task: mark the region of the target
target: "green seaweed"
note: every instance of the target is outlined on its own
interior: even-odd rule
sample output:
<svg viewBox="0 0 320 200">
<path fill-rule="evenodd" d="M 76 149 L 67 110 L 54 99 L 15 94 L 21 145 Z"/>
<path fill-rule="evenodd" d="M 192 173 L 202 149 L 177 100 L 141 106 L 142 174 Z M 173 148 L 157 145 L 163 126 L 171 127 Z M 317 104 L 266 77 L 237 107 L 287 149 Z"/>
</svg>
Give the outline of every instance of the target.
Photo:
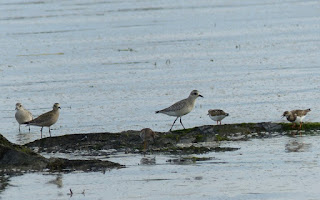
<svg viewBox="0 0 320 200">
<path fill-rule="evenodd" d="M 47 168 L 51 171 L 63 171 L 61 170 L 65 168 L 64 163 L 62 159 L 51 159 L 47 166 Z"/>
<path fill-rule="evenodd" d="M 230 140 L 227 136 L 217 135 L 216 136 L 216 141 L 229 141 Z"/>
<path fill-rule="evenodd" d="M 101 144 L 97 144 L 93 146 L 94 151 L 95 150 L 99 150 L 103 149 L 103 146 L 105 145 Z"/>
<path fill-rule="evenodd" d="M 311 123 L 303 123 L 302 126 L 302 128 L 300 129 L 305 130 L 320 130 L 320 123 L 318 122 L 313 122 Z"/>
<path fill-rule="evenodd" d="M 308 123 L 303 123 L 302 126 L 301 130 L 320 130 L 320 122 L 306 122 Z M 283 131 L 286 131 L 299 130 L 299 124 L 295 124 L 297 125 L 295 127 L 291 127 L 294 125 L 291 123 L 280 123 L 280 124 L 282 127 Z"/>
<path fill-rule="evenodd" d="M 171 139 L 177 142 L 177 140 L 178 142 L 181 136 L 180 136 L 176 134 L 168 133 L 163 136 L 165 138 Z"/>
<path fill-rule="evenodd" d="M 17 151 L 22 152 L 26 154 L 32 155 L 36 155 L 37 154 L 30 149 L 26 147 L 14 144 L 7 140 L 4 136 L 0 134 L 0 144 L 4 147 L 5 147 L 16 150 Z"/>
<path fill-rule="evenodd" d="M 256 123 L 241 123 L 239 124 L 235 124 L 238 126 L 246 128 L 254 128 L 256 125 Z"/>
<path fill-rule="evenodd" d="M 195 141 L 196 143 L 200 142 L 204 142 L 205 140 L 205 139 L 204 135 L 199 134 L 195 136 Z"/>
<path fill-rule="evenodd" d="M 183 157 L 183 159 L 188 160 L 192 160 L 194 162 L 201 161 L 205 161 L 213 159 L 210 157 L 199 157 L 193 156 L 191 157 Z"/>
<path fill-rule="evenodd" d="M 182 133 L 186 134 L 191 132 L 195 130 L 197 127 L 193 127 L 195 128 L 183 129 L 172 131 L 172 133 Z"/>
</svg>

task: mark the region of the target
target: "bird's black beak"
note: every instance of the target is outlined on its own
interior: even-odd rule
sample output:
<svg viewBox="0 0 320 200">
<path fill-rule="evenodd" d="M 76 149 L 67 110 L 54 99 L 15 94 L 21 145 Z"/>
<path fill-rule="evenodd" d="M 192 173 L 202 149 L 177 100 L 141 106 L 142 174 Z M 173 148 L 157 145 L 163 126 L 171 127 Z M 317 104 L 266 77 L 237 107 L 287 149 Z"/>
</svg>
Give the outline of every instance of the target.
<svg viewBox="0 0 320 200">
<path fill-rule="evenodd" d="M 203 96 L 199 94 L 199 97 L 205 98 Z"/>
<path fill-rule="evenodd" d="M 60 109 L 61 109 L 61 107 L 57 107 Z"/>
</svg>

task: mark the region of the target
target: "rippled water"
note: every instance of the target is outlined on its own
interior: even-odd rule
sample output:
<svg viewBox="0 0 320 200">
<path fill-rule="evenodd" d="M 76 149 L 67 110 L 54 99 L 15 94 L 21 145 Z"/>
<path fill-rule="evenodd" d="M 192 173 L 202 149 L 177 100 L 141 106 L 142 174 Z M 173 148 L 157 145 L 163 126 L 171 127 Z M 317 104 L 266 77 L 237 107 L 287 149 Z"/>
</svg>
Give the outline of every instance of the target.
<svg viewBox="0 0 320 200">
<path fill-rule="evenodd" d="M 285 137 L 274 138 L 262 140 L 256 139 L 251 141 L 239 142 L 223 142 L 221 146 L 240 147 L 240 150 L 231 152 L 210 153 L 201 155 L 186 155 L 176 156 L 154 155 L 118 155 L 112 156 L 109 160 L 125 164 L 128 168 L 108 171 L 104 173 L 91 173 L 51 174 L 34 173 L 10 178 L 9 187 L 1 193 L 3 199 L 67 199 L 70 187 L 74 194 L 70 199 L 238 199 L 317 199 L 319 195 L 319 176 L 320 172 L 319 157 L 319 136 L 310 136 L 297 138 Z M 167 162 L 190 156 L 194 156 L 210 158 L 210 160 L 193 162 L 189 161 L 183 162 Z"/>
<path fill-rule="evenodd" d="M 206 115 L 208 109 L 220 108 L 231 114 L 224 123 L 272 121 L 279 121 L 283 111 L 298 108 L 309 108 L 313 110 L 306 120 L 319 121 L 320 117 L 318 104 L 320 81 L 319 58 L 320 36 L 318 32 L 320 26 L 319 1 L 259 1 L 249 0 L 236 2 L 232 1 L 137 1 L 133 0 L 121 1 L 17 1 L 1 1 L 0 24 L 2 31 L 0 35 L 0 86 L 1 90 L 0 109 L 0 132 L 12 141 L 22 140 L 18 133 L 18 126 L 14 118 L 15 103 L 20 102 L 36 116 L 51 109 L 53 103 L 58 102 L 62 105 L 60 120 L 53 127 L 53 135 L 100 131 L 116 132 L 129 129 L 141 129 L 146 126 L 159 131 L 167 131 L 175 118 L 164 115 L 155 115 L 154 111 L 164 108 L 181 99 L 186 98 L 192 89 L 198 89 L 205 98 L 198 99 L 195 110 L 183 118 L 185 126 L 190 127 L 213 123 Z M 32 133 L 25 142 L 39 138 L 39 128 L 32 128 Z M 26 128 L 22 132 L 28 132 Z"/>
<path fill-rule="evenodd" d="M 311 108 L 306 121 L 320 121 L 318 101 L 319 97 L 320 3 L 314 0 L 294 1 L 273 0 L 269 1 L 248 0 L 242 1 L 184 1 L 150 1 L 142 0 L 96 1 L 80 0 L 60 1 L 56 0 L 42 1 L 2 0 L 0 4 L 0 92 L 0 132 L 11 141 L 21 144 L 40 138 L 40 128 L 32 127 L 30 134 L 25 126 L 22 133 L 18 133 L 18 125 L 14 118 L 15 103 L 20 102 L 36 116 L 51 109 L 53 103 L 59 102 L 62 108 L 59 121 L 52 128 L 53 135 L 103 131 L 112 132 L 149 127 L 157 131 L 167 131 L 175 118 L 164 115 L 155 115 L 154 111 L 166 107 L 188 95 L 192 89 L 198 89 L 205 98 L 197 100 L 195 110 L 183 118 L 184 126 L 189 127 L 215 123 L 206 116 L 207 109 L 220 108 L 230 113 L 230 117 L 224 119 L 223 123 L 279 121 L 282 111 L 299 108 Z M 279 138 L 266 141 L 255 140 L 244 144 L 240 151 L 208 155 L 221 159 L 223 163 L 215 160 L 189 165 L 175 165 L 166 163 L 167 156 L 156 155 L 157 165 L 147 166 L 138 165 L 142 156 L 135 155 L 112 159 L 123 164 L 129 164 L 128 168 L 107 172 L 103 175 L 96 173 L 62 174 L 63 187 L 59 188 L 55 185 L 47 182 L 56 178 L 55 175 L 29 174 L 10 178 L 10 187 L 0 194 L 4 199 L 26 197 L 30 199 L 65 199 L 69 187 L 79 193 L 86 188 L 86 197 L 105 199 L 106 195 L 114 195 L 114 199 L 145 198 L 151 195 L 155 199 L 174 199 L 189 198 L 208 199 L 213 195 L 218 199 L 258 199 L 289 199 L 315 198 L 318 194 L 315 189 L 318 170 L 318 149 L 312 144 L 307 152 L 287 153 L 284 141 L 291 138 Z M 302 137 L 310 143 L 319 137 Z M 72 199 L 83 199 L 82 194 L 74 194 Z M 259 146 L 268 145 L 260 151 Z M 46 137 L 48 129 L 43 129 Z M 175 129 L 182 128 L 178 123 Z"/>
</svg>

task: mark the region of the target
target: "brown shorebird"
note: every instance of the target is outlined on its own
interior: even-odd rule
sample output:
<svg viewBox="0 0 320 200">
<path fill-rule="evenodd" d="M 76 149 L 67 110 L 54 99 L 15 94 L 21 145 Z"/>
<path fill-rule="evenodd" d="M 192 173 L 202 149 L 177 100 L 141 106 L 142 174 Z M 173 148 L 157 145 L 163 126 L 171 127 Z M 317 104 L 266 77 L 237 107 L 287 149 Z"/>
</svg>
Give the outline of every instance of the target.
<svg viewBox="0 0 320 200">
<path fill-rule="evenodd" d="M 50 111 L 45 113 L 34 119 L 29 122 L 25 123 L 26 124 L 36 126 L 40 126 L 41 128 L 41 139 L 42 137 L 42 133 L 43 127 L 48 127 L 49 129 L 49 133 L 51 138 L 51 134 L 50 127 L 51 126 L 56 123 L 59 117 L 59 111 L 60 107 L 59 103 L 55 103 L 53 106 L 53 109 Z"/>
<path fill-rule="evenodd" d="M 229 116 L 229 114 L 224 112 L 223 110 L 217 109 L 210 109 L 209 111 L 208 109 L 208 114 L 211 119 L 217 122 L 217 126 L 219 121 L 220 123 L 221 126 L 221 120 L 225 118 L 227 116 Z"/>
<path fill-rule="evenodd" d="M 17 121 L 19 124 L 19 133 L 20 131 L 20 125 L 30 121 L 33 120 L 33 116 L 32 116 L 31 112 L 24 108 L 22 104 L 20 103 L 16 103 L 16 106 L 15 111 L 16 109 L 15 117 Z M 30 126 L 29 128 L 29 133 L 30 131 Z"/>
<path fill-rule="evenodd" d="M 184 129 L 185 129 L 184 125 L 182 123 L 181 117 L 191 112 L 193 109 L 195 105 L 195 100 L 199 97 L 203 97 L 202 94 L 201 96 L 197 90 L 193 90 L 190 94 L 188 98 L 182 100 L 175 103 L 169 107 L 162 110 L 156 111 L 156 113 L 162 113 L 170 116 L 174 116 L 177 117 L 174 121 L 169 131 L 171 131 L 173 126 L 178 118 L 180 118 L 180 122 Z"/>
<path fill-rule="evenodd" d="M 147 145 L 147 143 L 149 147 L 149 142 L 152 141 L 153 141 L 154 144 L 155 140 L 156 133 L 149 128 L 145 128 L 143 129 L 142 129 L 140 133 L 140 137 L 142 140 L 144 144 L 144 151 L 146 151 Z"/>
<path fill-rule="evenodd" d="M 311 111 L 311 109 L 307 109 L 305 110 L 299 110 L 285 111 L 282 116 L 282 117 L 286 117 L 287 120 L 293 123 L 292 128 L 294 128 L 296 124 L 296 123 L 300 123 L 299 129 L 303 128 L 302 127 L 303 119 L 306 117 L 307 113 Z M 301 136 L 301 133 L 300 134 Z"/>
</svg>

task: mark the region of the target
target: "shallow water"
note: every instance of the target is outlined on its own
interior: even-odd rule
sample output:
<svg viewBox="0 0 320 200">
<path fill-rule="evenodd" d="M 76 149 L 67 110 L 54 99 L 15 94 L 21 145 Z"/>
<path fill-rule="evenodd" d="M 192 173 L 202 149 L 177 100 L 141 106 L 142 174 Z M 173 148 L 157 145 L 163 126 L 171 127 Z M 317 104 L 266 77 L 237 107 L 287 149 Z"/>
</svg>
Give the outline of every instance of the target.
<svg viewBox="0 0 320 200">
<path fill-rule="evenodd" d="M 109 160 L 125 164 L 126 168 L 108 171 L 104 173 L 91 173 L 49 174 L 36 173 L 10 178 L 9 186 L 1 195 L 3 199 L 67 199 L 70 187 L 74 194 L 70 199 L 177 199 L 279 199 L 316 199 L 320 196 L 318 179 L 320 173 L 319 159 L 320 151 L 318 143 L 320 136 L 306 136 L 302 137 L 281 137 L 262 140 L 256 139 L 251 141 L 229 142 L 223 142 L 220 146 L 241 147 L 239 151 L 212 153 L 197 155 L 181 155 L 182 158 L 192 156 L 212 158 L 210 160 L 193 162 L 167 162 L 170 160 L 179 159 L 181 156 L 149 155 L 145 156 L 136 154 L 113 155 Z"/>
<path fill-rule="evenodd" d="M 320 34 L 320 2 L 315 0 L 291 1 L 274 0 L 268 1 L 249 0 L 239 1 L 168 1 L 127 0 L 115 1 L 61 0 L 41 1 L 2 0 L 0 4 L 0 92 L 0 133 L 13 142 L 23 144 L 40 138 L 40 128 L 32 126 L 30 134 L 27 127 L 22 127 L 22 133 L 18 133 L 18 125 L 14 118 L 15 103 L 20 102 L 36 116 L 51 109 L 53 103 L 59 102 L 62 108 L 59 120 L 52 128 L 52 135 L 108 131 L 112 132 L 149 127 L 157 131 L 167 131 L 175 118 L 164 115 L 155 115 L 154 111 L 164 108 L 181 99 L 187 97 L 191 90 L 198 89 L 205 98 L 197 100 L 195 110 L 183 118 L 184 126 L 191 127 L 214 123 L 206 115 L 208 109 L 220 108 L 231 114 L 222 123 L 281 121 L 280 117 L 284 110 L 312 108 L 305 121 L 320 121 L 319 106 L 320 71 L 319 66 Z M 257 140 L 228 144 L 242 147 L 239 151 L 224 153 L 213 153 L 206 155 L 216 159 L 189 165 L 166 164 L 167 156 L 156 155 L 156 165 L 139 165 L 142 155 L 126 155 L 109 159 L 127 165 L 127 169 L 115 170 L 104 173 L 80 173 L 62 174 L 62 187 L 47 182 L 56 179 L 56 175 L 30 174 L 10 178 L 10 186 L 1 193 L 1 199 L 66 199 L 69 188 L 75 190 L 72 199 L 90 198 L 99 200 L 112 195 L 114 199 L 179 199 L 183 198 L 202 199 L 226 199 L 317 199 L 319 195 L 317 187 L 319 170 L 317 141 L 318 137 L 297 138 L 307 144 L 303 152 L 287 153 L 286 144 L 293 139 L 284 137 L 267 140 Z M 46 127 L 43 134 L 49 136 Z M 85 189 L 85 197 L 80 193 Z M 178 123 L 175 129 L 182 128 Z"/>
<path fill-rule="evenodd" d="M 53 135 L 102 131 L 117 132 L 129 129 L 140 129 L 147 127 L 160 131 L 168 131 L 175 118 L 160 114 L 155 115 L 154 111 L 164 108 L 181 99 L 186 98 L 192 89 L 198 89 L 205 98 L 197 100 L 195 110 L 182 119 L 186 127 L 191 127 L 214 123 L 206 114 L 208 109 L 219 108 L 230 113 L 230 117 L 224 119 L 224 123 L 272 121 L 281 121 L 280 117 L 284 110 L 310 108 L 314 111 L 307 116 L 306 121 L 320 121 L 318 102 L 320 82 L 319 58 L 320 38 L 318 32 L 320 25 L 319 1 L 260 1 L 248 0 L 239 2 L 229 1 L 163 1 L 157 2 L 128 0 L 124 1 L 28 1 L 12 0 L 0 2 L 0 25 L 4 31 L 0 32 L 0 86 L 1 90 L 0 109 L 0 130 L 10 141 L 24 143 L 39 138 L 39 127 L 32 128 L 32 134 L 28 134 L 27 128 L 23 127 L 23 136 L 18 135 L 18 126 L 14 118 L 15 103 L 20 102 L 36 116 L 51 109 L 53 103 L 59 102 L 62 108 L 60 118 L 57 124 L 53 126 Z M 174 129 L 181 129 L 180 123 Z M 48 136 L 47 128 L 43 132 Z"/>
</svg>

